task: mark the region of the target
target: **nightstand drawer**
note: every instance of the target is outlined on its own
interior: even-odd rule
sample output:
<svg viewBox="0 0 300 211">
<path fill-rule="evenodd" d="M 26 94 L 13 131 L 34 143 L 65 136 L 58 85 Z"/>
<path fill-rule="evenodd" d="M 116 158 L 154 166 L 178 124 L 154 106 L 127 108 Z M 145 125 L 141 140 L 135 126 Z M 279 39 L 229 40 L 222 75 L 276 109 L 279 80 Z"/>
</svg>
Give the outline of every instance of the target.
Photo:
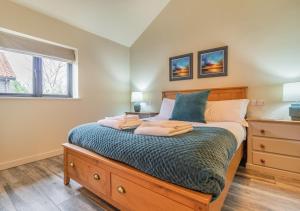
<svg viewBox="0 0 300 211">
<path fill-rule="evenodd" d="M 268 153 L 257 152 L 253 152 L 253 164 L 262 166 L 274 168 L 278 169 L 285 170 L 293 172 L 300 173 L 300 158 L 284 156 L 283 155 L 279 155 Z"/>
<path fill-rule="evenodd" d="M 252 137 L 253 146 L 253 150 L 265 152 L 271 152 L 286 155 L 295 156 L 300 157 L 300 141 L 285 140 L 272 138 L 259 137 L 256 136 Z"/>
<path fill-rule="evenodd" d="M 252 131 L 252 134 L 256 136 L 269 137 L 288 139 L 300 140 L 300 125 L 298 124 L 290 124 L 280 123 L 260 122 L 250 122 L 251 127 Z"/>
</svg>

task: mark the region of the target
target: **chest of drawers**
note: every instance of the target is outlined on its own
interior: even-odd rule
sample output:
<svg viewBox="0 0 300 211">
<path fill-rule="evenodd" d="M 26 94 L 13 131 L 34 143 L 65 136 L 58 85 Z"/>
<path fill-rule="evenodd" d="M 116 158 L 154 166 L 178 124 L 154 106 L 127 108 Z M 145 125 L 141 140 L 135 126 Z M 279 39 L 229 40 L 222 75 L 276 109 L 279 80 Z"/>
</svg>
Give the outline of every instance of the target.
<svg viewBox="0 0 300 211">
<path fill-rule="evenodd" d="M 247 168 L 251 169 L 274 176 L 276 178 L 290 178 L 295 179 L 300 182 L 300 122 L 296 121 L 263 120 L 248 120 L 249 124 L 247 152 Z"/>
</svg>

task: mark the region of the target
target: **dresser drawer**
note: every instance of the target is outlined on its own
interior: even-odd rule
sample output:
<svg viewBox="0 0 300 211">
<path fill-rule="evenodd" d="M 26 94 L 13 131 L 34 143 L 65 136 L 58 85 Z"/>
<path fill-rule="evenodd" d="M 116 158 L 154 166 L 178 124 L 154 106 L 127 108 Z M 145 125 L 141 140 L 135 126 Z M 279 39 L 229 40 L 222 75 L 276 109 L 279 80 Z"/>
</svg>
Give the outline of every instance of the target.
<svg viewBox="0 0 300 211">
<path fill-rule="evenodd" d="M 252 134 L 256 136 L 269 137 L 288 139 L 300 140 L 300 125 L 298 124 L 277 123 L 263 122 L 250 122 Z"/>
<path fill-rule="evenodd" d="M 84 162 L 81 159 L 71 155 L 72 154 L 68 154 L 68 173 L 71 178 L 80 182 L 96 193 L 99 193 L 107 195 L 109 192 L 109 173 L 107 172 L 103 169 L 90 163 Z"/>
<path fill-rule="evenodd" d="M 253 152 L 253 164 L 274 168 L 278 169 L 285 170 L 293 172 L 300 173 L 300 158 L 284 156 L 282 155 L 278 155 L 269 153 L 257 152 Z"/>
<path fill-rule="evenodd" d="M 163 196 L 141 186 L 119 176 L 112 174 L 111 177 L 111 189 L 112 199 L 126 207 L 126 209 L 131 210 L 155 211 L 164 210 L 181 211 L 188 211 L 193 209 L 186 206 L 175 201 L 169 199 Z M 138 194 L 142 192 L 144 194 Z"/>
<path fill-rule="evenodd" d="M 272 138 L 268 138 L 262 137 L 253 136 L 252 139 L 253 146 L 253 150 L 265 152 L 269 152 L 281 154 L 286 155 L 295 156 L 300 157 L 300 141 L 286 140 Z"/>
</svg>

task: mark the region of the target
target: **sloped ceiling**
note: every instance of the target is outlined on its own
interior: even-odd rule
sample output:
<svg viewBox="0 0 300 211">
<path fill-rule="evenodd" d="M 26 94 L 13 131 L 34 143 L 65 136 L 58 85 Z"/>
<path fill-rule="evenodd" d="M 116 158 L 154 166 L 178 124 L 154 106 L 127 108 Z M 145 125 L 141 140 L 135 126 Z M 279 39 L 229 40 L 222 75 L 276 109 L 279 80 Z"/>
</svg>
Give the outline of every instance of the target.
<svg viewBox="0 0 300 211">
<path fill-rule="evenodd" d="M 32 9 L 49 16 L 60 20 L 64 22 L 113 41 L 129 47 L 134 43 L 155 18 L 169 2 L 171 0 L 11 0 L 18 4 Z"/>
</svg>

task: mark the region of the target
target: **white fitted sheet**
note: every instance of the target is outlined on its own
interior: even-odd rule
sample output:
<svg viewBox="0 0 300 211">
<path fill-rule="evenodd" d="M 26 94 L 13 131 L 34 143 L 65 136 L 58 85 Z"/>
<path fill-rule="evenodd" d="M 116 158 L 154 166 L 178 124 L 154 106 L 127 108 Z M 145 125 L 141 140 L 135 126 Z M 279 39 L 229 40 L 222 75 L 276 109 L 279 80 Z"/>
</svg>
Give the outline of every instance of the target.
<svg viewBox="0 0 300 211">
<path fill-rule="evenodd" d="M 232 133 L 235 137 L 238 145 L 237 148 L 238 149 L 241 144 L 245 139 L 246 141 L 246 128 L 239 123 L 235 122 L 209 122 L 205 123 L 193 122 L 189 122 L 195 127 L 217 127 L 226 129 Z M 167 120 L 167 119 L 158 115 L 156 116 L 143 119 L 145 120 L 152 121 Z"/>
</svg>

